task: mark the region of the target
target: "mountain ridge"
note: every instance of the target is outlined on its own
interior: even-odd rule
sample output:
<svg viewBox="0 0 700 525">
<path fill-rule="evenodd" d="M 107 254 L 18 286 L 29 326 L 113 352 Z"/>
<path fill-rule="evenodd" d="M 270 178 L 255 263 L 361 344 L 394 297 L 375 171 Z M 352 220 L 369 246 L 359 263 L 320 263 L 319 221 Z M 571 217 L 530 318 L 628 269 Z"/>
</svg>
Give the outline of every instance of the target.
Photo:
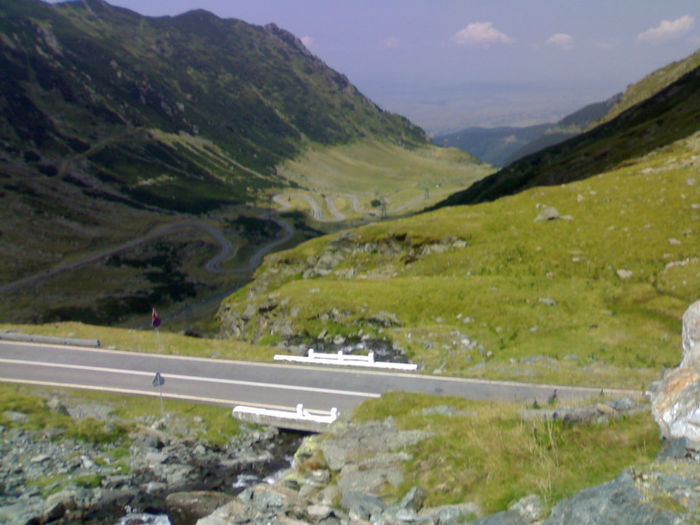
<svg viewBox="0 0 700 525">
<path fill-rule="evenodd" d="M 513 194 L 534 186 L 561 184 L 586 178 L 611 168 L 619 163 L 687 136 L 700 128 L 700 67 L 696 67 L 659 92 L 626 110 L 613 119 L 571 139 L 519 160 L 435 205 L 432 209 L 460 204 L 470 204 L 498 199 L 500 197 Z"/>
</svg>

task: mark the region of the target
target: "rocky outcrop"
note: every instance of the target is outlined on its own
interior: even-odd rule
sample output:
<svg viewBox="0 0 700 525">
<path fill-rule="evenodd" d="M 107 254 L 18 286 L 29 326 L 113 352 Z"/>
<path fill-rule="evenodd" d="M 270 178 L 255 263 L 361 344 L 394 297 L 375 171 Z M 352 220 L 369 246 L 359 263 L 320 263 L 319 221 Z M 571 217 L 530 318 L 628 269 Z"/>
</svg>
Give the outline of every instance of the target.
<svg viewBox="0 0 700 525">
<path fill-rule="evenodd" d="M 216 316 L 221 322 L 221 333 L 225 337 L 257 342 L 263 337 L 277 334 L 286 342 L 294 339 L 309 338 L 309 334 L 302 333 L 296 330 L 294 320 L 298 318 L 299 310 L 290 305 L 290 299 L 282 297 L 273 291 L 279 288 L 286 282 L 299 278 L 307 280 L 328 276 L 349 280 L 385 277 L 399 270 L 393 266 L 400 260 L 400 266 L 409 265 L 428 255 L 466 248 L 467 240 L 451 237 L 440 239 L 420 239 L 409 237 L 405 234 L 396 234 L 367 242 L 354 233 L 343 232 L 332 237 L 320 252 L 302 258 L 288 255 L 270 255 L 250 286 L 246 298 L 235 302 L 224 302 Z M 361 337 L 364 331 L 401 326 L 401 320 L 392 312 L 339 311 L 333 308 L 328 311 L 316 311 L 312 315 L 327 322 L 343 323 L 355 335 Z"/>
<path fill-rule="evenodd" d="M 658 461 L 647 469 L 637 471 L 633 469 L 624 472 L 614 480 L 582 491 L 556 505 L 543 525 L 567 525 L 573 523 L 582 525 L 619 524 L 631 525 L 642 524 L 696 524 L 700 518 L 700 469 L 697 463 L 680 460 Z"/>
<path fill-rule="evenodd" d="M 679 439 L 685 439 L 694 443 L 700 444 L 700 344 L 700 300 L 689 307 L 683 315 L 682 336 L 682 360 L 678 368 L 666 372 L 662 380 L 651 386 L 649 394 L 652 404 L 652 412 L 660 428 L 663 437 L 670 440 Z"/>
<path fill-rule="evenodd" d="M 13 426 L 26 424 L 30 417 L 20 412 L 5 415 L 9 428 L 0 426 L 0 524 L 106 522 L 114 524 L 127 508 L 172 513 L 173 523 L 193 523 L 230 499 L 247 484 L 259 482 L 267 476 L 288 466 L 287 455 L 298 446 L 300 439 L 297 435 L 283 435 L 273 428 L 263 430 L 248 428 L 222 445 L 214 444 L 198 438 L 205 421 L 195 421 L 194 427 L 174 415 L 158 421 L 136 418 L 129 423 L 130 433 L 104 443 L 78 440 L 53 429 L 35 431 Z M 75 418 L 90 417 L 107 429 L 120 424 L 120 420 L 111 414 L 110 407 L 93 403 L 74 405 L 66 399 L 50 398 L 46 403 L 46 409 Z"/>
<path fill-rule="evenodd" d="M 168 494 L 165 501 L 166 509 L 169 519 L 172 525 L 190 525 L 198 520 L 211 514 L 218 508 L 228 503 L 234 499 L 234 496 L 226 493 L 210 491 L 195 491 L 191 492 L 177 492 Z"/>
</svg>

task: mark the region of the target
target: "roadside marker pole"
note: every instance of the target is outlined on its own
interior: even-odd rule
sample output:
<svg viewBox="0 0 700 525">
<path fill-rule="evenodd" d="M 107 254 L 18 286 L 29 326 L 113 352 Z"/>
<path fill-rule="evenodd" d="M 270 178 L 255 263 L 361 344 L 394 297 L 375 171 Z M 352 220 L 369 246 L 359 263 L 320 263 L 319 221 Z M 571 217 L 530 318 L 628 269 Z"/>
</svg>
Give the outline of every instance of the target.
<svg viewBox="0 0 700 525">
<path fill-rule="evenodd" d="M 158 388 L 159 392 L 162 419 L 165 419 L 164 410 L 164 405 L 162 393 L 162 386 L 165 381 L 160 372 L 156 372 L 156 373 L 152 381 L 152 385 L 157 388 Z"/>
</svg>

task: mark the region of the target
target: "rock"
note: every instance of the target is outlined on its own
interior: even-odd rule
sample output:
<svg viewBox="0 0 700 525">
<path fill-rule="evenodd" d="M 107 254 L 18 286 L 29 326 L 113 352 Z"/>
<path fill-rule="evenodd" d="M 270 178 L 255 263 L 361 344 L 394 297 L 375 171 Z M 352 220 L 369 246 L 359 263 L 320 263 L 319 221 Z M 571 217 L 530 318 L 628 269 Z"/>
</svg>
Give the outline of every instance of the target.
<svg viewBox="0 0 700 525">
<path fill-rule="evenodd" d="M 63 502 L 59 500 L 54 500 L 49 503 L 45 503 L 44 511 L 43 516 L 43 522 L 46 523 L 57 520 L 62 517 L 63 517 L 66 512 L 66 508 Z"/>
<path fill-rule="evenodd" d="M 240 523 L 265 523 L 264 516 L 260 511 L 251 505 L 239 499 L 235 499 L 216 509 L 209 515 L 198 520 L 196 525 L 228 525 Z M 274 517 L 274 513 L 270 516 Z"/>
<path fill-rule="evenodd" d="M 340 504 L 341 508 L 347 510 L 351 518 L 355 517 L 361 520 L 368 521 L 373 517 L 379 517 L 385 509 L 383 502 L 379 498 L 370 496 L 358 491 L 348 491 L 343 494 Z"/>
<path fill-rule="evenodd" d="M 422 508 L 425 502 L 427 496 L 425 490 L 419 487 L 415 486 L 409 490 L 401 501 L 399 505 L 400 508 L 411 509 L 417 512 Z"/>
<path fill-rule="evenodd" d="M 46 454 L 42 454 L 35 456 L 30 459 L 30 463 L 42 463 L 50 459 L 50 456 Z"/>
<path fill-rule="evenodd" d="M 579 525 L 622 524 L 630 525 L 637 524 L 663 524 L 682 523 L 677 521 L 678 515 L 674 512 L 665 508 L 657 507 L 652 504 L 653 499 L 646 497 L 637 487 L 629 472 L 623 472 L 617 479 L 582 491 L 556 505 L 543 525 L 568 525 L 574 523 Z"/>
<path fill-rule="evenodd" d="M 519 513 L 513 510 L 507 510 L 470 522 L 471 525 L 528 525 L 529 522 L 525 521 Z"/>
<path fill-rule="evenodd" d="M 629 270 L 625 269 L 620 269 L 616 270 L 616 273 L 619 278 L 623 280 L 627 280 L 633 276 L 633 272 Z"/>
<path fill-rule="evenodd" d="M 686 438 L 694 442 L 700 443 L 700 373 L 699 369 L 681 368 L 669 373 L 662 381 L 660 385 L 655 385 L 651 391 L 652 413 L 661 430 L 662 436 L 667 439 L 677 439 Z"/>
<path fill-rule="evenodd" d="M 481 515 L 481 509 L 477 504 L 469 502 L 459 504 L 445 505 L 439 507 L 424 509 L 420 515 L 431 519 L 438 525 L 450 525 L 460 523 L 465 523 L 466 519 L 470 519 Z"/>
<path fill-rule="evenodd" d="M 341 493 L 336 485 L 329 485 L 316 494 L 315 499 L 316 502 L 321 505 L 334 506 L 338 504 L 341 498 Z"/>
<path fill-rule="evenodd" d="M 602 414 L 608 415 L 613 414 L 614 414 L 615 410 L 614 408 L 606 404 L 602 403 L 597 403 L 596 406 L 596 410 Z"/>
<path fill-rule="evenodd" d="M 662 460 L 677 459 L 700 461 L 700 446 L 689 441 L 685 438 L 680 439 L 666 440 L 663 441 L 661 449 L 656 459 Z"/>
<path fill-rule="evenodd" d="M 323 487 L 327 485 L 330 481 L 331 477 L 331 473 L 327 470 L 318 469 L 310 472 L 304 476 L 304 483 L 313 485 L 319 487 Z"/>
<path fill-rule="evenodd" d="M 71 510 L 76 508 L 80 497 L 77 491 L 73 490 L 64 490 L 50 495 L 46 500 L 46 507 L 48 508 L 56 506 L 57 504 L 61 504 L 65 510 Z"/>
<path fill-rule="evenodd" d="M 697 344 L 700 339 L 700 300 L 690 306 L 683 315 L 682 336 L 682 360 L 679 367 L 666 374 L 662 380 L 652 385 L 648 393 L 651 400 L 653 416 L 660 427 L 662 436 L 669 440 L 686 438 L 692 442 L 700 443 L 700 345 Z"/>
<path fill-rule="evenodd" d="M 562 217 L 556 208 L 549 206 L 544 206 L 540 211 L 536 218 L 535 217 L 535 222 L 544 221 L 549 221 L 559 219 Z"/>
<path fill-rule="evenodd" d="M 295 491 L 284 487 L 273 485 L 263 484 L 254 486 L 252 492 L 252 501 L 255 506 L 262 510 L 275 510 L 288 509 L 297 506 L 302 506 L 303 502 Z"/>
<path fill-rule="evenodd" d="M 700 361 L 700 347 L 698 343 L 700 340 L 700 301 L 695 301 L 686 311 L 683 316 L 682 323 L 682 360 L 680 366 L 682 368 L 697 365 Z"/>
<path fill-rule="evenodd" d="M 456 408 L 445 405 L 439 405 L 437 406 L 431 407 L 423 409 L 421 412 L 422 415 L 438 415 L 449 416 L 454 415 L 458 413 Z"/>
<path fill-rule="evenodd" d="M 619 412 L 626 412 L 631 410 L 637 406 L 634 400 L 628 397 L 622 397 L 624 398 L 619 398 L 612 400 L 609 404 L 615 410 Z"/>
<path fill-rule="evenodd" d="M 29 418 L 25 413 L 14 411 L 4 411 L 3 416 L 7 419 L 11 421 L 19 424 L 23 424 L 27 422 Z"/>
<path fill-rule="evenodd" d="M 219 492 L 203 491 L 195 491 L 193 492 L 177 492 L 169 494 L 166 498 L 165 502 L 167 513 L 172 525 L 190 525 L 211 514 L 218 508 L 228 503 L 234 499 L 233 496 Z"/>
<path fill-rule="evenodd" d="M 150 481 L 145 485 L 144 489 L 147 494 L 151 494 L 158 493 L 163 491 L 168 487 L 165 483 Z"/>
<path fill-rule="evenodd" d="M 537 494 L 532 494 L 523 498 L 522 498 L 515 503 L 509 506 L 508 510 L 517 512 L 525 523 L 530 524 L 536 523 L 543 519 L 545 516 L 543 504 L 541 499 Z"/>
<path fill-rule="evenodd" d="M 12 525 L 39 524 L 44 522 L 43 518 L 44 514 L 44 500 L 39 497 L 31 497 L 26 499 L 23 498 L 11 505 L 0 507 L 0 523 L 7 525 Z"/>
<path fill-rule="evenodd" d="M 68 410 L 62 402 L 56 397 L 52 397 L 47 403 L 47 407 L 53 412 L 61 415 L 70 416 Z"/>
<path fill-rule="evenodd" d="M 306 514 L 310 520 L 316 522 L 325 519 L 331 515 L 332 511 L 331 507 L 324 505 L 319 505 L 309 505 L 306 509 Z"/>
<path fill-rule="evenodd" d="M 395 314 L 390 312 L 380 311 L 368 319 L 369 322 L 380 326 L 386 328 L 390 328 L 396 326 L 400 326 L 400 322 L 398 318 Z"/>
<path fill-rule="evenodd" d="M 548 306 L 556 306 L 557 304 L 557 302 L 553 299 L 545 297 L 543 298 L 539 298 L 539 302 Z"/>
</svg>

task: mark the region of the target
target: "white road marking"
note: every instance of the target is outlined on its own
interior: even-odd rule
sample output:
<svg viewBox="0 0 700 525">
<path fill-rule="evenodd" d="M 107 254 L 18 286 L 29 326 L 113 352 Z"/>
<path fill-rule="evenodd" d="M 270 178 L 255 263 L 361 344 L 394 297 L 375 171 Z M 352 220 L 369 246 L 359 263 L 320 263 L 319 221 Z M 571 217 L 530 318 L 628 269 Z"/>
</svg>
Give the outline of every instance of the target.
<svg viewBox="0 0 700 525">
<path fill-rule="evenodd" d="M 264 388 L 333 394 L 358 397 L 364 397 L 379 398 L 381 394 L 341 390 L 328 389 L 309 387 L 247 381 L 196 376 L 190 376 L 175 374 L 163 373 L 162 376 L 167 379 L 178 379 L 182 380 L 248 386 Z M 52 368 L 58 368 L 129 375 L 146 376 L 151 376 L 156 372 L 109 368 L 81 365 L 54 363 L 39 361 L 0 358 L 0 363 L 17 364 L 29 366 L 42 366 Z"/>
<path fill-rule="evenodd" d="M 331 371 L 336 374 L 355 374 L 409 378 L 416 381 L 459 382 L 463 383 L 487 385 L 499 387 L 531 387 L 546 390 L 574 391 L 582 393 L 596 393 L 603 390 L 605 394 L 638 397 L 644 397 L 643 391 L 592 386 L 561 385 L 541 383 L 531 383 L 503 380 L 496 380 L 451 376 L 440 376 L 417 373 L 391 373 L 353 369 L 335 368 Z M 141 356 L 145 358 L 153 358 L 169 360 L 183 360 L 210 363 L 222 363 L 243 366 L 265 367 L 283 369 L 324 371 L 329 372 L 328 367 L 307 365 L 282 365 L 270 362 L 227 359 L 220 359 L 179 355 L 150 353 L 122 350 L 99 349 L 62 345 L 12 341 L 11 344 L 39 347 L 52 347 L 76 351 L 109 354 L 117 354 L 127 356 Z"/>
</svg>

